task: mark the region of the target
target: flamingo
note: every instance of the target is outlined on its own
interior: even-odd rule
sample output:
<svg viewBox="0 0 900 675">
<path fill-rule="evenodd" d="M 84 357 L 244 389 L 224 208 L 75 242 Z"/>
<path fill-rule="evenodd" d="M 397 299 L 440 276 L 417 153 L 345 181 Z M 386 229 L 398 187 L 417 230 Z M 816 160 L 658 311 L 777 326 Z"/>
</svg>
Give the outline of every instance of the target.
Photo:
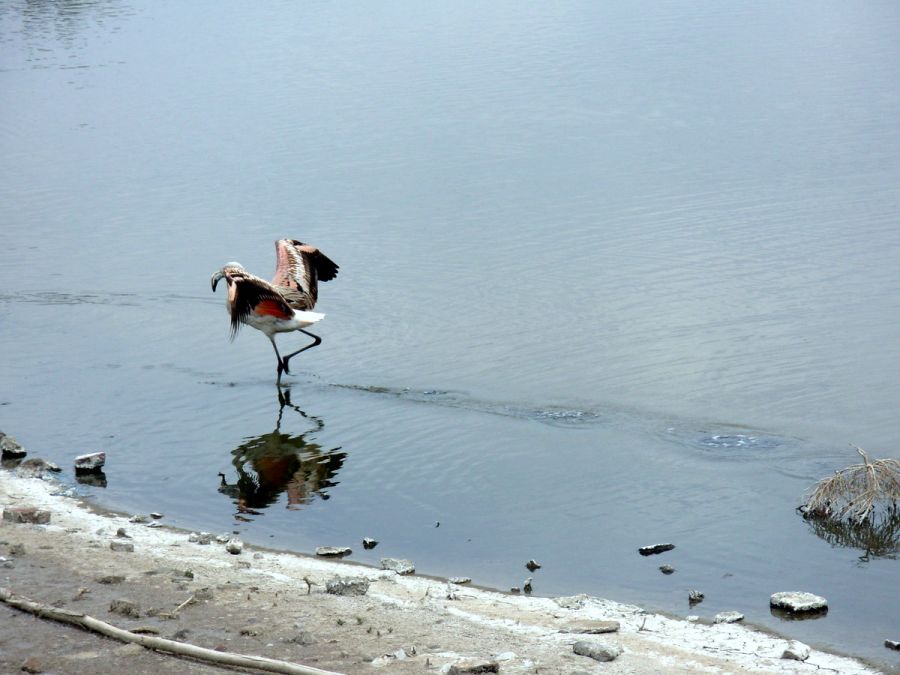
<svg viewBox="0 0 900 675">
<path fill-rule="evenodd" d="M 213 293 L 219 281 L 224 278 L 228 286 L 227 305 L 231 319 L 231 339 L 233 340 L 242 325 L 246 324 L 261 331 L 269 338 L 277 357 L 277 385 L 281 383 L 282 373 L 289 373 L 289 360 L 298 354 L 320 344 L 322 338 L 304 329 L 323 319 L 325 315 L 313 311 L 317 300 L 318 281 L 330 281 L 337 275 L 339 267 L 315 247 L 293 239 L 281 239 L 275 242 L 277 259 L 275 275 L 271 282 L 248 273 L 240 263 L 228 262 L 210 278 Z M 282 357 L 274 339 L 277 333 L 299 331 L 313 338 L 314 342 Z"/>
</svg>

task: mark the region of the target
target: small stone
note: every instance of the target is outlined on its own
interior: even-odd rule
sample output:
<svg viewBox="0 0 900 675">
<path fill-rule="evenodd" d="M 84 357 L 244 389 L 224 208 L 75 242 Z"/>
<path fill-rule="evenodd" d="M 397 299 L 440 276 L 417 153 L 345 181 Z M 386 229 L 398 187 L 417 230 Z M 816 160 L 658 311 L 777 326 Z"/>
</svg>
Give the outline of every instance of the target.
<svg viewBox="0 0 900 675">
<path fill-rule="evenodd" d="M 530 559 L 525 565 L 530 572 L 534 572 L 535 570 L 539 569 L 543 566 L 533 559 Z"/>
<path fill-rule="evenodd" d="M 352 550 L 348 547 L 332 546 L 321 546 L 316 548 L 316 555 L 324 557 L 341 557 L 352 554 Z"/>
<path fill-rule="evenodd" d="M 231 554 L 236 555 L 241 553 L 243 549 L 244 544 L 239 538 L 233 538 L 228 540 L 225 546 L 226 551 Z"/>
<path fill-rule="evenodd" d="M 886 639 L 884 643 L 885 647 L 889 649 L 900 651 L 900 642 L 888 639 Z"/>
<path fill-rule="evenodd" d="M 770 606 L 792 612 L 819 612 L 827 609 L 827 600 L 820 596 L 805 592 L 794 591 L 792 592 L 781 592 L 775 593 L 770 597 Z"/>
<path fill-rule="evenodd" d="M 691 622 L 695 622 L 699 621 L 700 617 L 697 615 L 689 615 L 685 617 L 685 620 Z"/>
<path fill-rule="evenodd" d="M 398 575 L 406 575 L 413 574 L 415 570 L 414 564 L 409 560 L 405 559 L 383 558 L 380 561 L 382 569 L 395 571 Z"/>
<path fill-rule="evenodd" d="M 16 475 L 19 477 L 32 477 L 39 478 L 43 477 L 46 472 L 57 472 L 62 471 L 58 465 L 39 458 L 33 458 L 23 461 L 16 469 Z"/>
<path fill-rule="evenodd" d="M 703 592 L 695 589 L 690 589 L 688 595 L 689 605 L 692 606 L 701 602 L 702 602 L 705 596 Z"/>
<path fill-rule="evenodd" d="M 97 578 L 96 581 L 101 584 L 105 584 L 109 585 L 122 583 L 125 579 L 125 577 L 121 575 L 108 575 Z"/>
<path fill-rule="evenodd" d="M 161 523 L 157 522 L 153 521 L 155 522 L 151 522 L 147 523 L 146 527 L 151 528 L 158 528 L 163 527 Z"/>
<path fill-rule="evenodd" d="M 203 545 L 208 545 L 212 542 L 212 537 L 210 533 L 206 532 L 201 532 L 199 533 L 191 533 L 189 536 L 189 542 L 196 543 Z"/>
<path fill-rule="evenodd" d="M 797 641 L 790 641 L 782 654 L 781 658 L 800 661 L 806 661 L 810 655 L 810 648 L 801 642 Z"/>
<path fill-rule="evenodd" d="M 27 673 L 40 673 L 44 672 L 42 664 L 40 660 L 35 657 L 28 657 L 23 663 L 20 670 Z"/>
<path fill-rule="evenodd" d="M 75 469 L 76 473 L 84 473 L 99 472 L 105 463 L 106 457 L 105 452 L 98 452 L 77 456 L 74 461 Z"/>
<path fill-rule="evenodd" d="M 510 593 L 515 594 L 517 595 L 521 593 L 521 589 L 518 587 L 511 587 L 510 589 Z"/>
<path fill-rule="evenodd" d="M 663 544 L 658 544 L 639 548 L 638 551 L 641 555 L 646 556 L 657 554 L 675 549 L 675 545 L 670 543 L 665 543 Z"/>
<path fill-rule="evenodd" d="M 111 602 L 109 608 L 109 612 L 132 618 L 140 618 L 140 607 L 137 602 L 127 599 L 121 598 L 123 599 L 116 599 Z"/>
<path fill-rule="evenodd" d="M 374 539 L 369 537 L 365 537 L 362 541 L 364 549 L 368 550 L 374 548 L 379 542 Z"/>
<path fill-rule="evenodd" d="M 217 543 L 225 544 L 232 539 L 232 535 L 225 533 L 218 535 L 215 538 Z"/>
<path fill-rule="evenodd" d="M 130 536 L 126 533 L 125 529 L 121 527 L 117 529 L 116 536 L 122 538 L 130 538 Z"/>
<path fill-rule="evenodd" d="M 671 575 L 676 571 L 675 568 L 667 564 L 659 566 L 659 570 L 666 575 Z"/>
<path fill-rule="evenodd" d="M 732 623 L 740 621 L 744 619 L 744 615 L 736 611 L 724 611 L 726 612 L 721 612 L 715 615 L 714 619 L 714 623 L 718 624 L 721 623 Z"/>
<path fill-rule="evenodd" d="M 560 628 L 559 632 L 563 633 L 584 634 L 600 634 L 616 632 L 620 631 L 620 622 L 612 620 L 573 620 L 566 623 Z"/>
<path fill-rule="evenodd" d="M 164 517 L 165 516 L 161 513 L 157 512 L 152 512 L 149 514 L 151 518 L 156 519 L 160 519 Z"/>
<path fill-rule="evenodd" d="M 116 541 L 112 541 L 110 544 L 110 549 L 117 552 L 134 552 L 134 547 L 133 543 L 129 542 Z"/>
<path fill-rule="evenodd" d="M 619 645 L 585 641 L 579 641 L 574 644 L 573 649 L 575 654 L 586 656 L 598 661 L 605 662 L 612 661 L 622 654 L 623 650 Z"/>
<path fill-rule="evenodd" d="M 451 583 L 456 584 L 466 584 L 471 583 L 472 579 L 470 577 L 460 576 L 451 577 L 447 580 Z"/>
<path fill-rule="evenodd" d="M 18 443 L 14 437 L 3 434 L 0 431 L 0 455 L 5 459 L 15 459 L 25 457 L 27 453 L 22 446 Z"/>
<path fill-rule="evenodd" d="M 49 523 L 51 516 L 50 511 L 34 508 L 36 507 L 5 507 L 3 513 L 3 520 L 9 522 L 16 523 L 45 524 Z"/>
<path fill-rule="evenodd" d="M 129 520 L 129 522 L 139 524 L 143 524 L 148 522 L 148 517 L 144 515 L 133 515 Z"/>
<path fill-rule="evenodd" d="M 365 578 L 354 578 L 334 577 L 326 582 L 326 592 L 330 594 L 348 596 L 361 596 L 367 593 L 369 586 L 369 580 Z"/>
<path fill-rule="evenodd" d="M 457 675 L 481 673 L 499 673 L 499 664 L 496 660 L 490 659 L 467 658 L 461 659 L 450 665 L 447 671 L 448 675 Z"/>
</svg>

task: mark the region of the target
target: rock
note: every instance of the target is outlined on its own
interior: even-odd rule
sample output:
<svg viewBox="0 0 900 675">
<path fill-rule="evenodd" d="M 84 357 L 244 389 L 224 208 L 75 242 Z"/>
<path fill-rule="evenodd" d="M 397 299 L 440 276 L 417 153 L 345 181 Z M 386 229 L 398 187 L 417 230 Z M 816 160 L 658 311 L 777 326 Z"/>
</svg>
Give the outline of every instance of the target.
<svg viewBox="0 0 900 675">
<path fill-rule="evenodd" d="M 580 641 L 575 643 L 573 647 L 574 653 L 582 656 L 586 656 L 598 661 L 605 662 L 612 661 L 622 654 L 623 650 L 619 645 L 585 641 Z"/>
<path fill-rule="evenodd" d="M 105 584 L 109 585 L 122 583 L 125 579 L 125 577 L 121 575 L 106 575 L 96 579 L 97 582 L 101 584 Z"/>
<path fill-rule="evenodd" d="M 523 586 L 523 590 L 526 594 L 530 594 L 533 590 L 532 583 L 533 580 L 531 576 L 524 581 Z"/>
<path fill-rule="evenodd" d="M 129 522 L 139 524 L 143 524 L 148 522 L 148 517 L 144 515 L 133 515 L 129 520 Z"/>
<path fill-rule="evenodd" d="M 533 559 L 530 559 L 525 565 L 530 572 L 534 572 L 535 570 L 539 569 L 543 566 Z"/>
<path fill-rule="evenodd" d="M 40 660 L 35 657 L 28 657 L 23 663 L 20 670 L 27 673 L 40 673 L 44 672 L 42 664 Z"/>
<path fill-rule="evenodd" d="M 617 632 L 620 628 L 620 622 L 612 620 L 573 620 L 566 623 L 560 628 L 559 632 L 563 633 L 584 634 L 599 634 Z"/>
<path fill-rule="evenodd" d="M 232 535 L 225 533 L 218 535 L 215 538 L 217 543 L 225 544 L 232 539 Z"/>
<path fill-rule="evenodd" d="M 792 592 L 781 592 L 775 593 L 770 597 L 770 606 L 792 612 L 819 612 L 827 609 L 827 600 L 820 596 L 805 592 L 794 591 Z"/>
<path fill-rule="evenodd" d="M 125 529 L 121 527 L 117 529 L 116 536 L 122 538 L 129 538 L 131 537 L 127 534 Z"/>
<path fill-rule="evenodd" d="M 886 639 L 884 643 L 885 647 L 894 650 L 900 651 L 900 642 L 888 639 Z"/>
<path fill-rule="evenodd" d="M 244 544 L 240 539 L 236 538 L 232 538 L 228 540 L 225 546 L 226 551 L 234 555 L 240 554 L 242 552 Z"/>
<path fill-rule="evenodd" d="M 149 514 L 151 518 L 157 519 L 161 519 L 165 516 L 161 513 L 157 512 L 152 512 Z"/>
<path fill-rule="evenodd" d="M 806 661 L 810 655 L 810 648 L 806 645 L 798 641 L 790 641 L 788 644 L 781 657 L 783 659 L 787 659 L 801 661 Z"/>
<path fill-rule="evenodd" d="M 721 612 L 715 615 L 714 619 L 714 623 L 718 624 L 721 623 L 732 623 L 740 621 L 744 619 L 744 615 L 736 611 L 728 611 L 724 612 Z"/>
<path fill-rule="evenodd" d="M 46 524 L 50 522 L 51 516 L 50 512 L 46 510 L 38 509 L 34 507 L 5 507 L 3 513 L 3 520 L 8 522 L 15 523 Z"/>
<path fill-rule="evenodd" d="M 472 673 L 499 673 L 499 664 L 496 660 L 490 659 L 466 658 L 454 662 L 447 670 L 448 675 L 460 675 Z"/>
<path fill-rule="evenodd" d="M 105 464 L 106 456 L 105 452 L 98 452 L 77 456 L 74 461 L 75 469 L 76 473 L 98 473 Z"/>
<path fill-rule="evenodd" d="M 19 477 L 30 477 L 39 478 L 43 477 L 46 472 L 57 472 L 61 471 L 60 467 L 54 463 L 38 458 L 24 460 L 16 469 L 16 475 Z"/>
<path fill-rule="evenodd" d="M 203 545 L 208 545 L 212 542 L 212 537 L 210 533 L 204 532 L 198 533 L 191 533 L 189 536 L 189 542 L 196 543 Z"/>
<path fill-rule="evenodd" d="M 0 455 L 4 459 L 16 459 L 25 457 L 27 453 L 22 446 L 18 443 L 14 437 L 6 435 L 0 432 Z"/>
<path fill-rule="evenodd" d="M 703 592 L 698 590 L 692 589 L 689 592 L 689 605 L 692 606 L 701 602 L 702 602 L 705 596 Z"/>
<path fill-rule="evenodd" d="M 664 564 L 659 567 L 659 569 L 663 574 L 667 575 L 671 575 L 676 571 L 675 568 L 668 564 Z"/>
<path fill-rule="evenodd" d="M 639 548 L 638 551 L 641 555 L 646 556 L 657 554 L 675 549 L 675 545 L 670 543 L 665 543 L 663 544 L 658 544 Z"/>
<path fill-rule="evenodd" d="M 362 540 L 364 549 L 368 550 L 374 548 L 379 542 L 373 538 L 367 537 Z"/>
<path fill-rule="evenodd" d="M 398 575 L 406 575 L 413 574 L 415 570 L 414 564 L 409 560 L 405 559 L 383 558 L 380 561 L 382 569 L 395 571 Z"/>
<path fill-rule="evenodd" d="M 110 549 L 117 552 L 134 552 L 134 547 L 133 543 L 129 542 L 117 541 L 111 541 L 110 544 Z"/>
<path fill-rule="evenodd" d="M 697 615 L 689 615 L 685 617 L 685 620 L 691 622 L 695 622 L 699 621 L 700 617 Z"/>
<path fill-rule="evenodd" d="M 330 594 L 349 596 L 361 596 L 367 593 L 369 586 L 369 580 L 365 578 L 354 578 L 334 577 L 326 582 L 326 592 Z"/>
<path fill-rule="evenodd" d="M 127 599 L 122 598 L 120 599 L 115 599 L 110 603 L 109 612 L 119 614 L 131 618 L 140 618 L 140 606 L 137 602 Z"/>
<path fill-rule="evenodd" d="M 352 554 L 352 550 L 348 547 L 321 546 L 316 548 L 316 555 L 324 557 L 341 557 Z"/>
<path fill-rule="evenodd" d="M 448 579 L 449 582 L 455 584 L 466 584 L 471 583 L 472 579 L 470 577 L 458 576 L 456 577 L 452 577 Z"/>
</svg>

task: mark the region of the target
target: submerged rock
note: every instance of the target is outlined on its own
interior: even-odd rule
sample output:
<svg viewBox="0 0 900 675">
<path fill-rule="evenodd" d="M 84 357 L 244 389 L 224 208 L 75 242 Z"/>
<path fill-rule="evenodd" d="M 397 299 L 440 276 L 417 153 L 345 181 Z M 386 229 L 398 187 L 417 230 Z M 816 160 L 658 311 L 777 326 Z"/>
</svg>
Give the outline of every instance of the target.
<svg viewBox="0 0 900 675">
<path fill-rule="evenodd" d="M 414 564 L 409 560 L 405 559 L 383 558 L 380 561 L 382 569 L 395 571 L 398 575 L 406 575 L 413 574 L 415 570 Z"/>
<path fill-rule="evenodd" d="M 574 644 L 573 649 L 574 653 L 579 655 L 586 656 L 598 661 L 605 662 L 612 661 L 622 654 L 623 650 L 621 646 L 614 644 L 607 644 L 598 642 L 584 641 L 579 641 Z"/>
<path fill-rule="evenodd" d="M 667 575 L 671 575 L 676 571 L 675 568 L 668 564 L 664 564 L 659 567 L 659 569 L 663 574 Z"/>
<path fill-rule="evenodd" d="M 543 566 L 533 559 L 530 559 L 525 565 L 530 572 L 534 572 L 535 570 L 539 569 Z"/>
<path fill-rule="evenodd" d="M 705 596 L 703 592 L 695 589 L 690 589 L 688 594 L 689 596 L 689 605 L 692 606 L 701 602 L 702 602 Z"/>
<path fill-rule="evenodd" d="M 657 554 L 675 549 L 675 545 L 670 543 L 665 543 L 663 544 L 658 544 L 639 548 L 638 551 L 641 555 L 646 556 Z"/>
<path fill-rule="evenodd" d="M 75 458 L 74 463 L 76 473 L 86 473 L 99 472 L 105 463 L 106 457 L 105 452 L 96 452 L 78 456 Z"/>
<path fill-rule="evenodd" d="M 362 542 L 364 549 L 368 550 L 374 548 L 379 542 L 374 539 L 369 537 L 365 537 Z"/>
<path fill-rule="evenodd" d="M 782 592 L 774 593 L 770 599 L 770 606 L 790 612 L 800 613 L 803 612 L 820 612 L 827 609 L 827 599 L 807 592 L 791 591 L 793 592 Z"/>
</svg>

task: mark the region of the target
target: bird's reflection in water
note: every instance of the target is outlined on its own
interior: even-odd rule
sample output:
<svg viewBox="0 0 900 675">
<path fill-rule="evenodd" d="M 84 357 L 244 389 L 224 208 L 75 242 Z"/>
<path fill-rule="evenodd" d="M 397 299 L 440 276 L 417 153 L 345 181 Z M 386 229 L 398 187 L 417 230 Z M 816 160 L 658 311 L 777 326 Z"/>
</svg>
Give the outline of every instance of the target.
<svg viewBox="0 0 900 675">
<path fill-rule="evenodd" d="M 232 451 L 232 462 L 237 472 L 237 481 L 231 484 L 221 472 L 219 492 L 231 497 L 237 507 L 237 519 L 247 520 L 246 515 L 260 515 L 260 510 L 274 504 L 282 493 L 287 493 L 287 509 L 297 509 L 317 498 L 325 500 L 329 499 L 328 489 L 338 484 L 333 480 L 347 456 L 337 448 L 325 450 L 311 439 L 325 426 L 322 420 L 305 412 L 290 402 L 290 389 L 278 390 L 279 410 L 274 431 L 249 439 Z M 281 433 L 281 425 L 286 408 L 295 412 L 313 427 L 298 435 Z"/>
</svg>

